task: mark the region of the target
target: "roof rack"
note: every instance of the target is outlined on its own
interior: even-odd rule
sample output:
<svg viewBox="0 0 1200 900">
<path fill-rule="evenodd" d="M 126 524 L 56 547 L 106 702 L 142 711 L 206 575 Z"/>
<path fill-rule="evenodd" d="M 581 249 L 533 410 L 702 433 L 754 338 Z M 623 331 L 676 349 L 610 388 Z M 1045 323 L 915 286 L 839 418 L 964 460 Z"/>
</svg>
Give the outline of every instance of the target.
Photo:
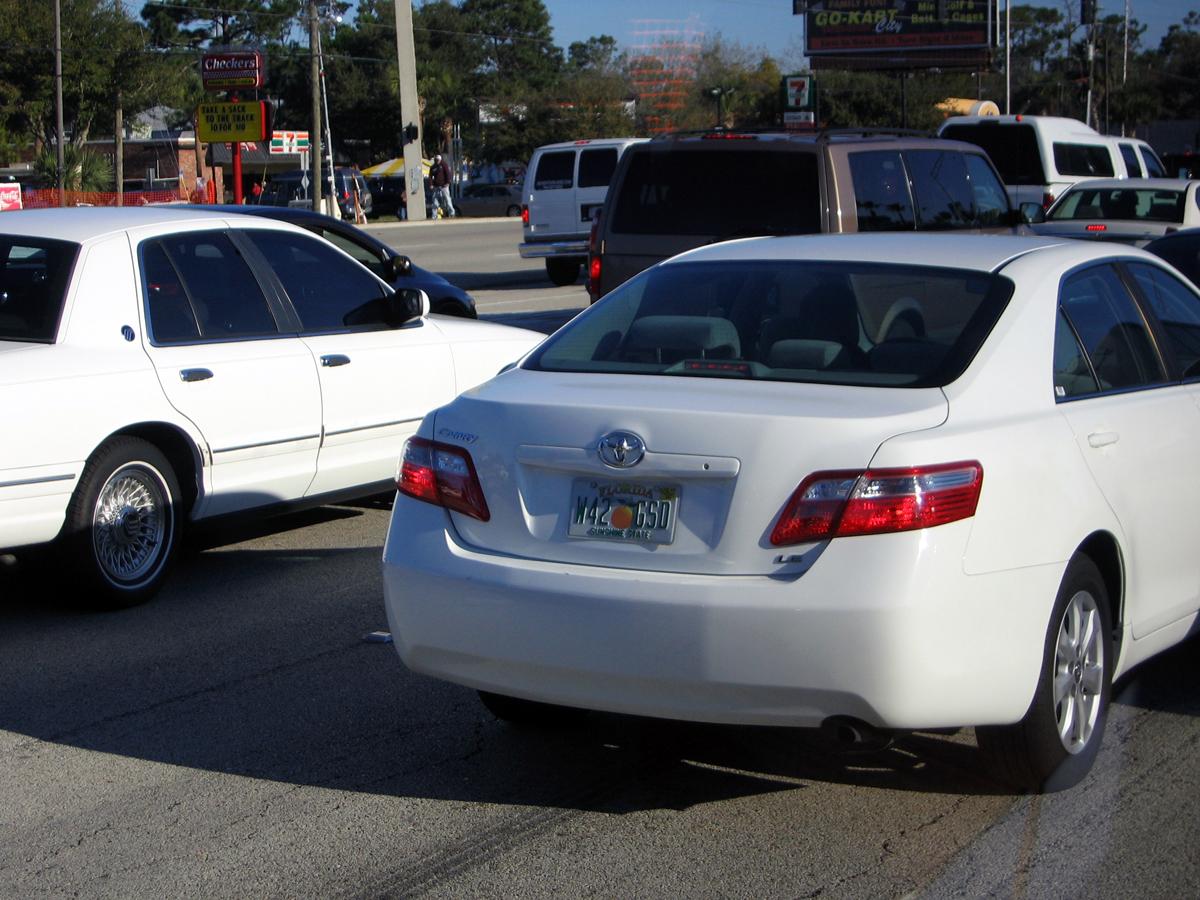
<svg viewBox="0 0 1200 900">
<path fill-rule="evenodd" d="M 816 132 L 818 140 L 827 141 L 841 137 L 855 136 L 870 137 L 877 136 L 916 137 L 931 138 L 935 136 L 926 130 L 877 126 L 866 126 L 868 127 L 844 128 L 825 128 Z"/>
</svg>

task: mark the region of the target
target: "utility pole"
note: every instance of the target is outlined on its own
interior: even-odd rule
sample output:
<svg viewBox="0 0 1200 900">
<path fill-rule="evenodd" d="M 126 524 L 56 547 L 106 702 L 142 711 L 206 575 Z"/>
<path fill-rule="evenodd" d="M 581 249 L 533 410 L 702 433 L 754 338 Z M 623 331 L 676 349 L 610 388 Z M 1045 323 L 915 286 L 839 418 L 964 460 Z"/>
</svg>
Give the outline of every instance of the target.
<svg viewBox="0 0 1200 900">
<path fill-rule="evenodd" d="M 63 114 L 62 83 L 61 1 L 55 0 L 54 8 L 55 38 L 55 68 L 54 72 L 56 105 L 56 180 L 60 207 L 66 206 L 65 189 L 65 169 L 64 150 L 65 132 Z"/>
<path fill-rule="evenodd" d="M 317 10 L 317 0 L 308 0 L 311 84 L 312 90 L 310 144 L 312 185 L 310 186 L 313 212 L 322 212 L 322 155 L 320 71 L 319 48 L 319 28 Z"/>
<path fill-rule="evenodd" d="M 114 168 L 117 206 L 123 206 L 123 101 L 121 83 L 118 81 L 116 92 L 116 98 L 114 124 Z M 119 16 L 124 17 L 123 0 L 116 0 L 115 8 Z M 118 79 L 123 76 L 123 71 L 118 71 Z"/>
<path fill-rule="evenodd" d="M 415 45 L 413 33 L 411 0 L 395 0 L 395 6 L 401 122 L 408 220 L 425 220 L 425 201 L 422 164 L 422 144 L 423 130 L 416 87 Z"/>
</svg>

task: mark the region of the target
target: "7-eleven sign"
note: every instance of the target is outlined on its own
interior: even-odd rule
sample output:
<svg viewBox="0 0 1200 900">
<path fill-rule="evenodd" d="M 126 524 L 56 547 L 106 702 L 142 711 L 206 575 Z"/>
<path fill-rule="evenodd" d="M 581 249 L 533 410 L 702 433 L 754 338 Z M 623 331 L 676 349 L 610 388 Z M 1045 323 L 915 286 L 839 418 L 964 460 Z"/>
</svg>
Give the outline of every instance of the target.
<svg viewBox="0 0 1200 900">
<path fill-rule="evenodd" d="M 270 143 L 270 154 L 284 154 L 307 153 L 310 147 L 309 131 L 273 131 Z"/>
<path fill-rule="evenodd" d="M 811 73 L 802 73 L 785 77 L 786 107 L 793 109 L 810 109 L 812 105 L 811 95 L 812 91 L 812 78 Z"/>
</svg>

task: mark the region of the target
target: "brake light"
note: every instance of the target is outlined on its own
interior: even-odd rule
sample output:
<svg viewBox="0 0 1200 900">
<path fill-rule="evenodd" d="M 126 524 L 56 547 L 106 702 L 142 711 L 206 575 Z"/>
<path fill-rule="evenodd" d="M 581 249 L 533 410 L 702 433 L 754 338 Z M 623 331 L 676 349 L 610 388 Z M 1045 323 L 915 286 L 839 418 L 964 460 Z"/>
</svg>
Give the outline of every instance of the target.
<svg viewBox="0 0 1200 900">
<path fill-rule="evenodd" d="M 589 253 L 586 288 L 593 302 L 598 298 L 602 268 L 601 254 L 599 252 L 599 244 L 598 237 L 602 211 L 598 211 L 593 214 L 589 233 L 588 248 Z"/>
<path fill-rule="evenodd" d="M 406 442 L 396 483 L 399 492 L 408 496 L 466 514 L 486 522 L 490 520 L 490 513 L 471 456 L 465 449 L 417 437 L 411 437 Z"/>
<path fill-rule="evenodd" d="M 1090 232 L 1101 232 L 1106 231 L 1106 224 L 1090 224 L 1086 226 L 1086 230 Z"/>
<path fill-rule="evenodd" d="M 1044 192 L 1042 199 L 1042 205 L 1043 209 L 1048 209 L 1053 204 L 1055 197 L 1051 192 Z"/>
<path fill-rule="evenodd" d="M 527 227 L 529 224 L 529 209 L 527 205 L 523 204 L 521 208 L 521 217 L 523 225 Z"/>
<path fill-rule="evenodd" d="M 840 537 L 889 533 L 929 528 L 972 517 L 975 513 L 982 483 L 982 467 L 977 461 L 967 461 L 941 465 L 867 470 L 817 472 L 807 477 L 789 499 L 770 537 L 771 545 L 782 546 Z"/>
</svg>

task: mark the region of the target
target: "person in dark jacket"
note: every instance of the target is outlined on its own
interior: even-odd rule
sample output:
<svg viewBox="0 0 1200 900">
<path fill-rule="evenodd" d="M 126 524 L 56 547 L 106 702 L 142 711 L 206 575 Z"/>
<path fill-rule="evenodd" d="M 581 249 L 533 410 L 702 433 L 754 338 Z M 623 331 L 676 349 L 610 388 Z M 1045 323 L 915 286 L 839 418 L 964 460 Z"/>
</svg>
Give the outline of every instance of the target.
<svg viewBox="0 0 1200 900">
<path fill-rule="evenodd" d="M 441 210 L 443 217 L 455 217 L 456 212 L 452 204 L 450 192 L 451 178 L 451 172 L 448 164 L 439 153 L 434 157 L 430 172 L 430 179 L 433 190 L 434 208 Z"/>
</svg>

